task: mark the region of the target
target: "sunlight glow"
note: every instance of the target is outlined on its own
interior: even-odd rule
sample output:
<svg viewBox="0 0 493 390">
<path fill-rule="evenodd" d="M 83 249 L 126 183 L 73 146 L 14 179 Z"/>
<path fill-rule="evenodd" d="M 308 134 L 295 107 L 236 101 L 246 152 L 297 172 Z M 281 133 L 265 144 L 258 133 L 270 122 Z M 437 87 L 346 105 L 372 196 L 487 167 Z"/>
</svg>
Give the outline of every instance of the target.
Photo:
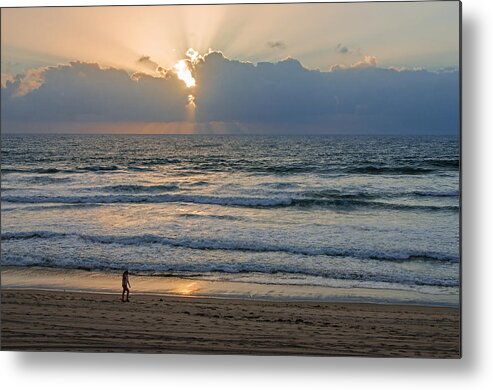
<svg viewBox="0 0 493 390">
<path fill-rule="evenodd" d="M 191 94 L 189 95 L 188 96 L 188 100 L 187 107 L 191 108 L 195 108 L 196 107 L 195 102 L 195 97 Z"/>
<path fill-rule="evenodd" d="M 193 77 L 192 72 L 193 67 L 197 64 L 199 60 L 203 59 L 199 52 L 193 49 L 194 48 L 189 48 L 185 54 L 188 59 L 183 59 L 179 61 L 174 65 L 174 69 L 179 79 L 185 82 L 186 86 L 189 88 L 193 87 L 197 84 Z M 191 101 L 190 99 L 191 94 L 189 97 L 189 103 L 193 103 L 193 98 Z"/>
<path fill-rule="evenodd" d="M 377 57 L 381 65 L 439 67 L 458 66 L 458 8 L 456 2 L 410 2 L 391 7 L 387 4 L 359 4 L 349 8 L 345 3 L 317 4 L 262 4 L 153 6 L 89 7 L 57 7 L 3 8 L 1 15 L 2 72 L 13 75 L 22 74 L 28 69 L 80 60 L 134 72 L 149 72 L 149 66 L 136 60 L 146 56 L 166 69 L 171 68 L 189 51 L 188 60 L 196 60 L 195 50 L 203 54 L 211 47 L 236 60 L 253 62 L 278 61 L 288 57 L 299 59 L 307 68 L 329 70 L 333 64 L 350 65 L 360 60 L 364 54 Z M 421 20 L 424 6 L 427 10 L 427 22 L 414 29 L 415 21 Z M 375 20 L 371 27 L 376 30 L 368 35 L 368 19 Z M 348 46 L 343 54 L 337 50 L 337 44 Z M 381 41 L 375 37 L 385 37 Z M 438 37 L 431 41 L 430 36 Z"/>
<path fill-rule="evenodd" d="M 186 117 L 187 122 L 192 123 L 196 122 L 195 121 L 195 109 L 196 111 L 195 97 L 191 94 L 189 94 L 188 97 L 188 102 L 186 106 L 187 114 L 187 119 Z"/>
<path fill-rule="evenodd" d="M 186 53 L 186 55 L 190 60 L 194 65 L 200 58 L 199 52 L 193 49 L 194 48 L 189 48 Z"/>
<path fill-rule="evenodd" d="M 196 82 L 192 75 L 191 70 L 190 70 L 188 65 L 187 60 L 180 60 L 179 62 L 174 65 L 174 69 L 179 79 L 180 79 L 185 82 L 186 86 L 189 88 L 196 86 Z"/>
<path fill-rule="evenodd" d="M 178 285 L 176 288 L 172 290 L 173 293 L 187 296 L 192 295 L 198 291 L 199 287 L 197 282 L 192 282 L 190 283 L 186 283 Z"/>
</svg>

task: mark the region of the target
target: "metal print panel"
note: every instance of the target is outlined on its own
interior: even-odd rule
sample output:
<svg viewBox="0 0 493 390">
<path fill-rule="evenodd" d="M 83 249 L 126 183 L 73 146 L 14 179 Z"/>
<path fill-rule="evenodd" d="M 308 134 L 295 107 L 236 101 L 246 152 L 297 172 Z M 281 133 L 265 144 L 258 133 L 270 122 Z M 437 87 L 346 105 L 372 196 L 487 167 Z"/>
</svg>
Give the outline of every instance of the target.
<svg viewBox="0 0 493 390">
<path fill-rule="evenodd" d="M 1 261 L 2 271 L 1 348 L 7 350 L 301 355 L 460 358 L 460 2 L 451 1 L 424 2 L 284 4 L 11 8 L 1 9 Z"/>
</svg>

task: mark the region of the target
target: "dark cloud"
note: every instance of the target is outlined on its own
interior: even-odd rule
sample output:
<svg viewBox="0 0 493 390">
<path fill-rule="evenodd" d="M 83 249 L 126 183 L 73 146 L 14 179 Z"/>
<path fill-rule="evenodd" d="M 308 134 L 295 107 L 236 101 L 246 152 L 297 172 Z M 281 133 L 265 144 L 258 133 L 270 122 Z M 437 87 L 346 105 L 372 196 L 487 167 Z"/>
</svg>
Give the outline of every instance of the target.
<svg viewBox="0 0 493 390">
<path fill-rule="evenodd" d="M 435 73 L 423 71 L 399 71 L 377 68 L 375 56 L 367 56 L 350 68 L 333 72 L 323 72 L 306 69 L 294 58 L 275 63 L 264 62 L 257 65 L 226 59 L 219 53 L 212 53 L 206 57 L 204 62 L 199 63 L 195 71 L 198 87 L 196 97 L 197 119 L 201 121 L 212 121 L 278 123 L 297 125 L 297 131 L 302 133 L 305 126 L 317 127 L 319 132 L 422 133 L 457 133 L 459 107 L 458 103 L 459 85 L 458 73 Z"/>
<path fill-rule="evenodd" d="M 145 66 L 148 67 L 153 70 L 156 70 L 159 65 L 159 64 L 152 60 L 151 60 L 150 56 L 141 56 L 137 61 L 137 63 Z"/>
<path fill-rule="evenodd" d="M 420 70 L 400 70 L 377 68 L 375 57 L 368 56 L 349 67 L 341 67 L 328 72 L 307 69 L 296 59 L 287 59 L 276 63 L 261 62 L 256 65 L 225 58 L 220 52 L 211 52 L 196 62 L 192 71 L 198 86 L 189 90 L 172 72 L 165 78 L 141 74 L 130 76 L 122 70 L 102 68 L 96 64 L 77 63 L 44 69 L 28 77 L 35 88 L 24 94 L 19 94 L 24 77 L 19 77 L 2 88 L 2 126 L 9 132 L 9 123 L 37 122 L 41 126 L 43 122 L 155 122 L 166 123 L 187 121 L 190 107 L 190 93 L 194 95 L 196 129 L 207 132 L 260 133 L 304 133 L 433 134 L 457 134 L 459 126 L 459 76 L 457 71 L 431 72 Z"/>
<path fill-rule="evenodd" d="M 141 56 L 137 61 L 138 64 L 143 66 L 147 69 L 151 71 L 157 75 L 163 77 L 167 77 L 169 72 L 169 69 L 167 69 L 161 66 L 156 62 L 151 59 L 150 56 Z M 139 78 L 139 77 L 143 74 L 138 72 L 131 76 L 135 79 Z"/>
<path fill-rule="evenodd" d="M 271 41 L 267 42 L 267 44 L 270 48 L 275 49 L 283 50 L 286 49 L 287 46 L 286 45 L 283 41 Z"/>
<path fill-rule="evenodd" d="M 336 50 L 338 53 L 345 54 L 349 53 L 349 50 L 347 46 L 343 46 L 343 45 L 339 43 L 336 47 Z"/>
<path fill-rule="evenodd" d="M 68 65 L 63 65 L 35 70 L 23 77 L 18 77 L 14 83 L 9 83 L 6 88 L 2 88 L 2 119 L 17 121 L 179 121 L 186 117 L 185 107 L 188 102 L 188 92 L 181 81 L 174 77 L 167 78 L 153 77 L 142 73 L 136 78 L 131 78 L 125 71 L 112 68 L 104 69 L 97 64 L 73 62 Z"/>
</svg>

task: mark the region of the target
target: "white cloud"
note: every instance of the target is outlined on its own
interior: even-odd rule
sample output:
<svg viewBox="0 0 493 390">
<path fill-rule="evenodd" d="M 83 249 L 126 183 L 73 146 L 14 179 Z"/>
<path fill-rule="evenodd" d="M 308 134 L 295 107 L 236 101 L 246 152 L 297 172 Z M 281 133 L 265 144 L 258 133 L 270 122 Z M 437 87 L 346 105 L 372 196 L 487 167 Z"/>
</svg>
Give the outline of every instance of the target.
<svg viewBox="0 0 493 390">
<path fill-rule="evenodd" d="M 351 65 L 351 68 L 359 68 L 376 67 L 376 58 L 375 56 L 365 55 L 363 59 L 363 60 L 357 62 Z"/>
<path fill-rule="evenodd" d="M 18 97 L 23 96 L 41 87 L 44 81 L 44 75 L 45 71 L 50 68 L 44 67 L 40 68 L 28 70 L 25 75 L 21 76 L 20 81 L 14 94 L 14 96 Z"/>
<path fill-rule="evenodd" d="M 331 72 L 335 71 L 351 69 L 356 69 L 369 68 L 376 67 L 377 65 L 377 60 L 375 56 L 367 55 L 365 55 L 362 60 L 356 62 L 348 66 L 343 64 L 336 64 L 331 66 L 330 70 Z"/>
<path fill-rule="evenodd" d="M 14 76 L 8 73 L 6 73 L 2 72 L 0 75 L 0 82 L 1 88 L 5 88 L 7 84 L 7 82 L 12 83 L 16 80 L 15 79 Z"/>
</svg>

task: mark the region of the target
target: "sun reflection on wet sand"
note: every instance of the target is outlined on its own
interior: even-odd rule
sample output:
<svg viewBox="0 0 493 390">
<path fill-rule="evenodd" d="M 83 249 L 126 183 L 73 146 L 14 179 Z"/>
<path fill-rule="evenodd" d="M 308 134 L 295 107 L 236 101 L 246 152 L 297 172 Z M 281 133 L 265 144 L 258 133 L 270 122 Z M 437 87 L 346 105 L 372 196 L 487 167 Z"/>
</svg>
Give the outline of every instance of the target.
<svg viewBox="0 0 493 390">
<path fill-rule="evenodd" d="M 178 285 L 175 289 L 172 290 L 172 293 L 176 293 L 175 294 L 188 296 L 193 295 L 200 290 L 197 282 L 194 282 L 184 281 L 182 285 Z"/>
</svg>

